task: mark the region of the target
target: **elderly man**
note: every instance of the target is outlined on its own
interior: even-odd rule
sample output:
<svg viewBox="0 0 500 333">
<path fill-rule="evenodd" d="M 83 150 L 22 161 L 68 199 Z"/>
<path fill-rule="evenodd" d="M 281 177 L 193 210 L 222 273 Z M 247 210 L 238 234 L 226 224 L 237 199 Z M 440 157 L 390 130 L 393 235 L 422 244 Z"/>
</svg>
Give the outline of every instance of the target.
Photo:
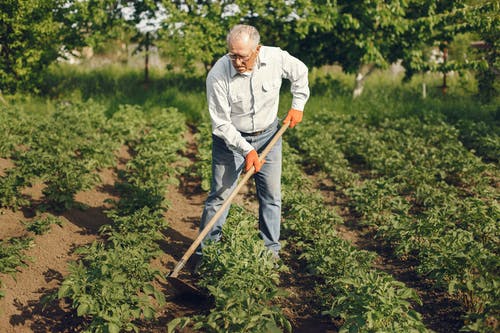
<svg viewBox="0 0 500 333">
<path fill-rule="evenodd" d="M 246 25 L 237 25 L 231 29 L 227 36 L 228 53 L 217 61 L 209 73 L 206 82 L 208 106 L 212 124 L 212 177 L 211 190 L 206 201 L 200 224 L 201 231 L 234 188 L 243 169 L 247 171 L 255 167 L 254 177 L 259 205 L 259 225 L 260 233 L 265 245 L 277 259 L 280 248 L 281 188 L 282 144 L 280 139 L 267 156 L 264 163 L 260 163 L 258 155 L 279 129 L 280 124 L 277 118 L 280 89 L 283 77 L 290 80 L 293 98 L 290 109 L 283 123 L 290 121 L 290 129 L 301 121 L 304 108 L 309 96 L 308 77 L 308 69 L 301 61 L 279 48 L 259 45 L 260 35 L 255 27 Z M 208 240 L 218 240 L 229 209 L 227 209 L 208 234 L 197 251 L 197 255 L 201 257 L 203 244 Z"/>
</svg>

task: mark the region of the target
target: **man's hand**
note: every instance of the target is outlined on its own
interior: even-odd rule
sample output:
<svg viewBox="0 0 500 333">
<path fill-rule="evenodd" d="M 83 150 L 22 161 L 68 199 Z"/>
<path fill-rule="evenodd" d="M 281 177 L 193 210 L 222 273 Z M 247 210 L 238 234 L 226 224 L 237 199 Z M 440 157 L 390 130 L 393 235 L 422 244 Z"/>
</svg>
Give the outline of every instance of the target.
<svg viewBox="0 0 500 333">
<path fill-rule="evenodd" d="M 265 162 L 265 161 L 260 162 L 259 157 L 255 149 L 254 149 L 247 154 L 245 158 L 245 172 L 248 172 L 251 168 L 253 165 L 255 168 L 255 173 L 259 172 L 262 166 Z"/>
<path fill-rule="evenodd" d="M 292 109 L 290 109 L 286 117 L 283 122 L 283 124 L 288 123 L 286 122 L 290 121 L 290 123 L 289 127 L 292 128 L 302 121 L 303 113 L 303 112 L 298 110 Z"/>
</svg>

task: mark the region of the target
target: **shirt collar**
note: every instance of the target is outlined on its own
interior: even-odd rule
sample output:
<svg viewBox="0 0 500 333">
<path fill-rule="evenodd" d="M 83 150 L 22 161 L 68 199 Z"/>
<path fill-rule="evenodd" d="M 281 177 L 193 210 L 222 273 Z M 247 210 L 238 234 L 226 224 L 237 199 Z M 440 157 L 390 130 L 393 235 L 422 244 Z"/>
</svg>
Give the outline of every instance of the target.
<svg viewBox="0 0 500 333">
<path fill-rule="evenodd" d="M 232 78 L 238 74 L 239 74 L 237 70 L 234 67 L 231 60 L 228 55 L 224 56 L 226 57 L 229 65 L 230 73 L 230 77 Z"/>
<path fill-rule="evenodd" d="M 268 51 L 267 47 L 263 46 L 261 46 L 259 53 L 257 66 L 258 64 L 259 68 L 260 66 L 268 63 L 269 57 Z"/>
</svg>

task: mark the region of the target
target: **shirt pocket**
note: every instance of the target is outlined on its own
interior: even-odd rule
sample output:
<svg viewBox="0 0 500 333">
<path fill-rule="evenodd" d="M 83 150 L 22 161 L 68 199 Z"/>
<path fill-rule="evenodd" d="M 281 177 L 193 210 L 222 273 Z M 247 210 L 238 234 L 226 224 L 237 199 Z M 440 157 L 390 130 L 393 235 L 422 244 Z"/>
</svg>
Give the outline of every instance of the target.
<svg viewBox="0 0 500 333">
<path fill-rule="evenodd" d="M 267 81 L 263 82 L 262 87 L 263 91 L 266 92 L 272 92 L 278 90 L 281 86 L 282 81 L 281 80 L 277 80 Z"/>
<path fill-rule="evenodd" d="M 235 114 L 240 114 L 245 112 L 245 105 L 246 105 L 244 96 L 240 95 L 232 95 L 234 96 L 230 96 L 231 108 L 231 112 Z"/>
</svg>

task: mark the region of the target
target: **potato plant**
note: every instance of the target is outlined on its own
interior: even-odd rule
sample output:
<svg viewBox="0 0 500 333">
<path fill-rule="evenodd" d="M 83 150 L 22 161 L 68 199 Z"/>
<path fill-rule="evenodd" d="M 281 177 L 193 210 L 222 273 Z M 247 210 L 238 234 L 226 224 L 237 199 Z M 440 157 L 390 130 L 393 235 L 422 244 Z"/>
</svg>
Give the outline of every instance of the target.
<svg viewBox="0 0 500 333">
<path fill-rule="evenodd" d="M 159 254 L 159 249 L 153 238 L 149 236 L 131 232 L 123 234 L 113 234 L 108 243 L 95 242 L 89 246 L 79 249 L 78 253 L 84 256 L 81 260 L 70 265 L 70 274 L 66 277 L 58 291 L 58 298 L 71 298 L 71 306 L 77 311 L 77 315 L 92 318 L 85 331 L 92 332 L 113 332 L 138 330 L 132 321 L 142 316 L 146 319 L 153 319 L 156 306 L 165 304 L 164 296 L 153 287 L 151 283 L 154 279 L 161 276 L 160 272 L 151 268 L 150 260 Z M 132 223 L 140 217 L 132 215 L 128 220 Z M 137 215 L 144 212 L 138 211 Z"/>
<path fill-rule="evenodd" d="M 7 239 L 4 240 L 0 240 L 0 273 L 14 275 L 17 271 L 19 266 L 20 267 L 26 266 L 26 261 L 30 260 L 24 253 L 24 251 L 33 246 L 33 238 L 27 237 L 16 237 Z M 0 290 L 0 298 L 4 297 L 4 292 Z M 1 279 L 0 281 L 0 287 L 4 286 L 3 285 Z"/>
<path fill-rule="evenodd" d="M 177 327 L 184 327 L 188 326 L 195 330 L 205 332 L 291 332 L 291 325 L 276 303 L 277 299 L 285 294 L 278 288 L 279 280 L 279 272 L 284 269 L 273 257 L 272 253 L 266 249 L 255 226 L 257 219 L 240 207 L 234 206 L 231 210 L 229 218 L 223 228 L 223 239 L 219 242 L 213 242 L 204 248 L 203 262 L 200 271 L 200 286 L 207 289 L 213 298 L 215 304 L 208 315 L 199 315 L 192 317 L 174 319 L 168 326 L 168 331 L 172 332 Z"/>
<path fill-rule="evenodd" d="M 0 198 L 0 202 L 3 207 L 16 208 L 22 205 L 27 205 L 26 200 L 20 193 L 23 188 L 37 182 L 42 182 L 45 186 L 43 190 L 45 207 L 59 212 L 70 209 L 75 205 L 74 197 L 77 192 L 88 189 L 97 183 L 99 179 L 97 173 L 99 169 L 111 166 L 114 162 L 114 153 L 122 143 L 113 139 L 104 106 L 90 100 L 86 102 L 68 103 L 62 103 L 56 106 L 54 111 L 48 110 L 37 112 L 19 107 L 5 107 L 9 110 L 1 115 L 7 123 L 12 125 L 7 132 L 9 139 L 10 157 L 15 164 L 14 168 L 8 170 L 7 175 L 0 178 L 0 188 L 4 189 Z"/>
<path fill-rule="evenodd" d="M 211 147 L 211 125 L 208 121 L 200 124 L 197 127 L 198 132 L 195 135 L 195 139 L 197 142 L 197 154 L 195 162 L 189 170 L 191 177 L 196 177 L 200 179 L 201 185 L 201 189 L 207 192 L 210 190 L 211 182 L 211 172 L 212 174 L 211 165 L 212 152 Z"/>
<path fill-rule="evenodd" d="M 55 216 L 51 215 L 48 215 L 44 217 L 39 216 L 32 221 L 27 223 L 25 223 L 27 231 L 32 232 L 37 235 L 41 235 L 47 233 L 51 230 L 51 225 L 55 224 L 59 226 L 60 227 L 62 227 L 63 221 L 59 218 Z"/>
<path fill-rule="evenodd" d="M 422 304 L 416 292 L 386 273 L 376 270 L 371 267 L 375 257 L 375 253 L 359 250 L 338 236 L 334 226 L 343 222 L 340 216 L 331 210 L 325 208 L 322 197 L 313 191 L 307 182 L 296 182 L 302 172 L 294 161 L 298 161 L 298 156 L 286 144 L 285 163 L 287 167 L 284 171 L 283 178 L 285 231 L 300 254 L 299 258 L 305 260 L 311 274 L 322 280 L 316 287 L 318 299 L 323 308 L 323 313 L 335 318 L 341 318 L 343 322 L 339 332 L 387 331 L 394 332 L 428 332 L 422 321 L 420 314 L 413 309 L 413 304 Z"/>
<path fill-rule="evenodd" d="M 499 173 L 494 164 L 486 163 L 466 148 L 459 139 L 465 135 L 444 121 L 439 113 L 427 110 L 411 115 L 391 114 L 374 116 L 369 111 L 358 110 L 356 114 L 345 115 L 328 112 L 319 112 L 313 115 L 310 123 L 298 128 L 294 141 L 307 160 L 312 160 L 336 182 L 336 186 L 349 198 L 349 205 L 359 218 L 359 224 L 370 226 L 376 233 L 376 237 L 394 248 L 395 254 L 403 258 L 413 255 L 419 262 L 417 270 L 423 276 L 434 278 L 436 287 L 444 288 L 461 300 L 468 314 L 465 320 L 464 331 L 480 326 L 487 332 L 489 319 L 498 315 L 500 306 L 494 287 L 500 282 L 497 270 L 499 264 L 498 247 L 500 240 L 498 194 L 497 184 Z M 342 163 L 356 166 L 359 181 L 350 184 L 338 182 L 338 168 L 342 168 Z M 335 155 L 346 160 L 333 168 L 329 166 L 329 158 L 318 155 L 317 150 L 340 150 L 343 155 Z M 316 121 L 325 124 L 324 119 L 329 119 L 327 129 L 314 125 Z M 329 142 L 321 148 L 317 143 Z M 346 172 L 351 172 L 353 168 L 346 168 Z"/>
</svg>

